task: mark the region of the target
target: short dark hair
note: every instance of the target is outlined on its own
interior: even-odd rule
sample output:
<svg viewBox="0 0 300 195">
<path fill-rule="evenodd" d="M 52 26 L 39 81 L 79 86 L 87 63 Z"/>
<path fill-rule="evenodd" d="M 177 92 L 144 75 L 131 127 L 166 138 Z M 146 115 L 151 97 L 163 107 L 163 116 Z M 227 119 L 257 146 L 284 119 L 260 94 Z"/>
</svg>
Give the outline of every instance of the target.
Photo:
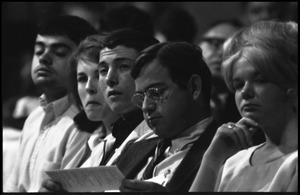
<svg viewBox="0 0 300 195">
<path fill-rule="evenodd" d="M 141 52 L 134 65 L 131 71 L 131 76 L 135 79 L 138 77 L 143 67 L 144 67 L 148 64 L 154 60 L 156 60 L 164 67 L 168 69 L 171 78 L 180 88 L 185 89 L 190 78 L 193 74 L 199 75 L 202 81 L 202 91 L 205 109 L 210 109 L 211 85 L 211 74 L 209 69 L 203 58 L 202 53 L 202 49 L 198 46 L 194 44 L 185 42 L 162 42 L 164 43 L 159 43 L 147 48 Z"/>
<path fill-rule="evenodd" d="M 147 47 L 160 42 L 158 40 L 151 36 L 142 32 L 130 29 L 126 28 L 128 29 L 122 29 L 114 31 L 110 33 L 104 38 L 103 43 L 103 47 L 106 47 L 112 49 L 116 47 L 121 45 L 126 47 L 135 49 L 138 53 Z"/>
<path fill-rule="evenodd" d="M 153 36 L 154 34 L 154 28 L 151 16 L 146 12 L 132 5 L 127 5 L 123 6 L 115 7 L 113 8 L 108 10 L 104 13 L 100 19 L 100 32 L 112 32 L 112 31 L 124 28 L 129 28 L 146 33 Z"/>
<path fill-rule="evenodd" d="M 49 17 L 45 19 L 39 24 L 38 29 L 38 34 L 43 35 L 54 35 L 65 36 L 76 43 L 78 45 L 82 39 L 83 40 L 86 37 L 90 35 L 95 34 L 97 33 L 96 29 L 92 26 L 85 20 L 81 18 L 76 16 L 64 15 L 58 15 L 60 16 L 55 16 Z"/>
</svg>

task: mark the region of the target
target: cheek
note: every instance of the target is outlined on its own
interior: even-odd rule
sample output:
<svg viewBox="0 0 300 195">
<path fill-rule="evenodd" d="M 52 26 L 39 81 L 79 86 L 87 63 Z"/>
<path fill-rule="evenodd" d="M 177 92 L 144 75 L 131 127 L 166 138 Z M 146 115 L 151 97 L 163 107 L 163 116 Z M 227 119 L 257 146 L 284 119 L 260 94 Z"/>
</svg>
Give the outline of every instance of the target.
<svg viewBox="0 0 300 195">
<path fill-rule="evenodd" d="M 129 75 L 125 77 L 124 77 L 120 80 L 120 84 L 121 83 L 125 84 L 123 85 L 125 90 L 127 91 L 128 95 L 131 99 L 132 96 L 135 92 L 135 83 L 133 79 L 132 79 L 130 75 Z"/>
<path fill-rule="evenodd" d="M 235 104 L 238 110 L 240 111 L 240 108 L 241 104 L 243 97 L 242 99 L 241 93 L 237 92 L 233 92 L 235 93 Z"/>
<path fill-rule="evenodd" d="M 84 89 L 84 86 L 80 84 L 78 84 L 78 89 L 77 87 L 79 97 L 82 103 L 84 103 L 84 98 L 85 100 L 86 93 Z"/>
<path fill-rule="evenodd" d="M 208 58 L 212 55 L 212 51 L 211 50 L 207 44 L 208 43 L 204 43 L 199 46 L 202 48 L 203 52 L 203 56 L 205 60 Z"/>
<path fill-rule="evenodd" d="M 105 91 L 105 90 L 107 87 L 105 80 L 105 78 L 103 77 L 99 77 L 99 82 L 98 80 L 99 84 L 99 88 L 102 92 L 103 94 Z"/>
</svg>

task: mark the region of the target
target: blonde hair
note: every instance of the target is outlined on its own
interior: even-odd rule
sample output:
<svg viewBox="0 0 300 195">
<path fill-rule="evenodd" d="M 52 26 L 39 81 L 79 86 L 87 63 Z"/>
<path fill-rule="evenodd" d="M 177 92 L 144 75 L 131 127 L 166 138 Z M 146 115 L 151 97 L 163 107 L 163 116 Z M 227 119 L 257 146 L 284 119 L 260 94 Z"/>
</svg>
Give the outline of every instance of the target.
<svg viewBox="0 0 300 195">
<path fill-rule="evenodd" d="M 284 88 L 293 88 L 298 87 L 298 24 L 294 22 L 280 22 L 272 20 L 270 21 L 261 21 L 256 23 L 249 27 L 246 27 L 238 31 L 224 43 L 222 70 L 223 75 L 228 88 L 232 91 L 234 91 L 232 84 L 232 72 L 233 66 L 239 59 L 244 58 L 259 71 L 264 78 L 273 83 Z"/>
</svg>

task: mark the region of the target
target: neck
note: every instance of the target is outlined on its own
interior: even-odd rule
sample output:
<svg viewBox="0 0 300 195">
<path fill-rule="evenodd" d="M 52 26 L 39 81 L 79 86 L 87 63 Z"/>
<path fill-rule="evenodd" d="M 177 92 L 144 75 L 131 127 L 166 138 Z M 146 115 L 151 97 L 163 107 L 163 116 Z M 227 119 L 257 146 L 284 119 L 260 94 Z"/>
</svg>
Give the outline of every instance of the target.
<svg viewBox="0 0 300 195">
<path fill-rule="evenodd" d="M 67 89 L 63 88 L 65 89 L 58 89 L 54 92 L 53 90 L 49 91 L 51 90 L 44 90 L 44 93 L 47 100 L 48 103 L 49 101 L 49 103 L 54 101 L 63 97 L 67 94 Z"/>
<path fill-rule="evenodd" d="M 112 128 L 111 127 L 114 122 L 120 118 L 120 115 L 114 114 L 110 114 L 113 115 L 102 120 L 104 126 L 106 130 L 106 135 L 108 135 L 112 132 Z"/>
<path fill-rule="evenodd" d="M 274 145 L 274 146 L 279 148 L 283 153 L 289 153 L 298 149 L 298 120 L 296 115 L 291 116 L 293 117 L 288 118 L 286 123 L 285 124 L 281 126 L 277 125 L 278 126 L 273 125 L 273 128 L 268 131 L 264 131 L 266 135 L 267 146 L 268 145 Z"/>
</svg>

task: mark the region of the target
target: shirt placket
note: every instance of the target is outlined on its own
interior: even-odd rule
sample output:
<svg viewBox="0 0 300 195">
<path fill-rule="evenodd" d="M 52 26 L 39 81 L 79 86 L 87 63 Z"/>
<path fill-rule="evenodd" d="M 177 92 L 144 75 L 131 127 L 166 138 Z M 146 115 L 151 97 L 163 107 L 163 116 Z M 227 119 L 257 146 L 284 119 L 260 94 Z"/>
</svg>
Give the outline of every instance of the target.
<svg viewBox="0 0 300 195">
<path fill-rule="evenodd" d="M 44 147 L 47 147 L 45 143 L 46 143 L 48 133 L 51 126 L 50 124 L 53 119 L 54 119 L 54 115 L 52 107 L 48 107 L 46 110 L 46 112 L 44 118 L 48 118 L 49 116 L 49 121 L 47 125 L 41 126 L 40 132 L 38 136 L 30 162 L 30 169 L 29 167 L 30 173 L 29 172 L 31 180 L 32 181 L 34 181 L 34 179 L 37 179 L 37 174 L 39 171 L 40 167 L 38 165 L 37 167 L 39 159 L 41 153 L 42 155 Z"/>
</svg>

